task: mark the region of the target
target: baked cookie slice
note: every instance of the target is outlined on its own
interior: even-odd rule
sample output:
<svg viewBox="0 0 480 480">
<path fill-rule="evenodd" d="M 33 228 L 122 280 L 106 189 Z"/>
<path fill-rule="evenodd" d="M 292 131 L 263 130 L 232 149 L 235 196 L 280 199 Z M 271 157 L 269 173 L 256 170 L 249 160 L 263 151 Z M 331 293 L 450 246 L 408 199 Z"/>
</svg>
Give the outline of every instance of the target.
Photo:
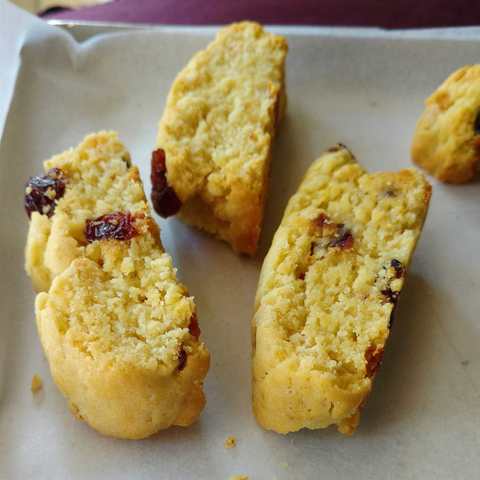
<svg viewBox="0 0 480 480">
<path fill-rule="evenodd" d="M 178 282 L 171 257 L 163 250 L 158 229 L 150 215 L 137 168 L 131 165 L 128 154 L 114 132 L 103 132 L 86 137 L 79 146 L 45 162 L 46 175 L 31 178 L 27 185 L 25 206 L 31 218 L 27 244 L 27 270 L 41 292 L 36 298 L 36 316 L 39 335 L 55 382 L 68 400 L 73 412 L 101 433 L 116 437 L 133 439 L 144 438 L 172 425 L 188 426 L 197 419 L 205 403 L 202 385 L 209 363 L 209 354 L 201 340 L 194 301 L 182 284 Z"/>
<path fill-rule="evenodd" d="M 480 65 L 470 65 L 461 68 L 448 77 L 446 81 L 426 100 L 426 107 L 417 124 L 411 149 L 412 160 L 444 183 L 464 183 L 472 179 L 478 171 L 480 163 Z"/>
<path fill-rule="evenodd" d="M 235 251 L 252 255 L 256 250 L 262 223 L 273 139 L 286 104 L 284 72 L 287 44 L 284 38 L 267 32 L 257 23 L 243 22 L 228 26 L 220 31 L 214 41 L 204 50 L 195 55 L 173 83 L 159 127 L 156 148 L 152 155 L 152 202 L 156 211 L 165 217 L 178 213 L 183 220 L 230 243 Z"/>
<path fill-rule="evenodd" d="M 335 424 L 342 433 L 352 433 L 358 424 L 360 409 L 371 389 L 373 380 L 379 366 L 390 330 L 393 311 L 404 282 L 405 274 L 425 219 L 432 189 L 419 171 L 408 169 L 393 173 L 366 173 L 344 146 L 338 145 L 319 158 L 309 169 L 296 194 L 291 198 L 263 265 L 257 291 L 253 324 L 253 408 L 259 423 L 265 428 L 284 433 L 306 428 L 315 429 Z"/>
</svg>

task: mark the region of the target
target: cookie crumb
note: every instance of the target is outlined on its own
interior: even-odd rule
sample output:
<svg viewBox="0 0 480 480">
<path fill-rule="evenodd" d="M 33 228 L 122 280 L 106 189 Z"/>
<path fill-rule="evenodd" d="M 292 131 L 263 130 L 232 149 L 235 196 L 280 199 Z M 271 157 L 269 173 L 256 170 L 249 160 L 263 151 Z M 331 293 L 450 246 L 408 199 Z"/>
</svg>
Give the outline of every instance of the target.
<svg viewBox="0 0 480 480">
<path fill-rule="evenodd" d="M 227 449 L 230 449 L 235 447 L 236 445 L 236 438 L 233 436 L 228 436 L 225 441 L 224 443 L 224 447 Z"/>
<path fill-rule="evenodd" d="M 34 374 L 32 378 L 31 385 L 31 390 L 33 394 L 35 394 L 39 392 L 43 387 L 43 382 L 40 376 L 36 374 Z"/>
<path fill-rule="evenodd" d="M 245 475 L 232 475 L 229 480 L 249 480 L 249 477 Z"/>
</svg>

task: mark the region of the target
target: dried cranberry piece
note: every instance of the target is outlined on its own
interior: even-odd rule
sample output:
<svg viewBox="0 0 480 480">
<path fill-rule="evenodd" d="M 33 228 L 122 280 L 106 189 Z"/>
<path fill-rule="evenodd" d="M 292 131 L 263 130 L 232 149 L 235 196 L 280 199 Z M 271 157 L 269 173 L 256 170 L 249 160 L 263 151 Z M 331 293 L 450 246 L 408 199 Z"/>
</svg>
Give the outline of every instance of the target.
<svg viewBox="0 0 480 480">
<path fill-rule="evenodd" d="M 338 143 L 328 149 L 327 152 L 333 153 L 344 149 L 347 150 L 349 149 L 342 143 Z"/>
<path fill-rule="evenodd" d="M 166 161 L 164 149 L 158 149 L 152 152 L 151 163 L 151 181 L 152 185 L 151 198 L 154 209 L 160 215 L 165 218 L 176 214 L 180 209 L 182 204 L 176 193 L 172 187 L 168 185 L 166 175 Z"/>
<path fill-rule="evenodd" d="M 89 243 L 98 240 L 105 240 L 109 239 L 122 240 L 129 240 L 135 236 L 138 233 L 134 226 L 134 217 L 129 212 L 125 213 L 121 212 L 116 212 L 104 215 L 92 220 L 87 220 L 86 223 L 85 234 L 86 238 Z"/>
<path fill-rule="evenodd" d="M 167 185 L 166 172 L 166 160 L 165 153 L 163 149 L 158 149 L 152 152 L 151 161 L 151 181 L 154 187 L 160 190 L 164 189 Z"/>
<path fill-rule="evenodd" d="M 338 224 L 331 222 L 328 216 L 324 213 L 320 213 L 313 221 L 314 226 L 321 229 L 321 236 L 326 238 L 328 243 L 325 245 L 328 247 L 338 247 L 345 250 L 353 248 L 354 239 L 350 230 L 346 228 L 344 224 Z M 315 242 L 311 244 L 310 251 L 310 255 L 313 255 L 315 246 Z"/>
<path fill-rule="evenodd" d="M 56 204 L 60 198 L 64 195 L 65 189 L 65 176 L 62 170 L 58 168 L 52 168 L 44 175 L 31 177 L 26 184 L 24 206 L 30 219 L 32 212 L 36 212 L 51 217 L 54 212 Z"/>
<path fill-rule="evenodd" d="M 391 262 L 391 267 L 393 267 L 395 271 L 395 276 L 397 279 L 402 277 L 404 274 L 404 268 L 402 264 L 399 260 L 395 259 L 392 259 Z"/>
<path fill-rule="evenodd" d="M 355 156 L 353 154 L 345 144 L 341 143 L 338 143 L 328 149 L 327 152 L 332 153 L 339 152 L 337 151 L 343 150 L 347 151 L 351 156 L 354 160 L 355 158 Z"/>
<path fill-rule="evenodd" d="M 327 223 L 329 220 L 328 216 L 322 212 L 318 216 L 313 222 L 316 227 L 323 227 L 325 223 Z"/>
<path fill-rule="evenodd" d="M 376 345 L 372 345 L 368 347 L 365 353 L 366 367 L 366 373 L 368 377 L 372 377 L 378 369 L 382 361 L 384 352 L 383 348 L 377 349 Z"/>
<path fill-rule="evenodd" d="M 396 304 L 394 304 L 390 315 L 388 328 L 391 329 L 393 325 L 395 322 Z"/>
<path fill-rule="evenodd" d="M 397 303 L 398 297 L 400 292 L 396 291 L 392 291 L 390 287 L 389 287 L 385 289 L 380 292 L 387 298 L 389 302 L 395 305 Z"/>
<path fill-rule="evenodd" d="M 180 209 L 182 205 L 181 202 L 172 187 L 169 186 L 164 189 L 160 191 L 153 189 L 151 195 L 152 203 L 156 212 L 164 218 L 175 215 Z"/>
<path fill-rule="evenodd" d="M 177 368 L 180 372 L 181 371 L 185 368 L 187 361 L 187 354 L 183 347 L 181 347 L 178 353 L 178 364 Z"/>
<path fill-rule="evenodd" d="M 474 122 L 474 131 L 476 135 L 480 134 L 480 110 L 477 114 L 477 115 Z"/>
<path fill-rule="evenodd" d="M 387 189 L 385 192 L 385 196 L 390 197 L 391 197 L 391 198 L 396 196 L 396 194 L 395 190 L 391 189 Z"/>
<path fill-rule="evenodd" d="M 337 235 L 329 243 L 328 247 L 338 247 L 342 249 L 351 249 L 353 246 L 353 240 L 354 242 L 353 236 L 349 230 L 345 228 L 343 224 L 338 225 L 339 230 Z"/>
<path fill-rule="evenodd" d="M 189 329 L 189 333 L 194 337 L 198 339 L 201 335 L 201 331 L 198 322 L 197 315 L 195 314 L 194 313 L 190 320 Z"/>
</svg>

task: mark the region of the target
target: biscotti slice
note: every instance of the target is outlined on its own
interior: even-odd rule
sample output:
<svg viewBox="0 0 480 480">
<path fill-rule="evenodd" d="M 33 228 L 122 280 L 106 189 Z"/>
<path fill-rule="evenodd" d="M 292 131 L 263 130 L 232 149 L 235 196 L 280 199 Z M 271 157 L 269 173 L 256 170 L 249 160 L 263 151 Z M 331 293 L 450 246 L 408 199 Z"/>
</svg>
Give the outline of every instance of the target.
<svg viewBox="0 0 480 480">
<path fill-rule="evenodd" d="M 127 153 L 114 132 L 103 132 L 86 137 L 79 146 L 45 162 L 46 175 L 30 179 L 26 192 L 26 206 L 31 218 L 27 250 L 27 269 L 39 289 L 49 291 L 40 293 L 35 301 L 38 332 L 55 382 L 68 400 L 73 412 L 101 433 L 120 438 L 144 438 L 172 425 L 188 426 L 197 419 L 205 403 L 202 386 L 209 364 L 209 354 L 202 342 L 193 299 L 177 280 L 171 257 L 163 250 L 158 229 L 150 215 L 137 167 L 131 166 Z"/>
<path fill-rule="evenodd" d="M 393 173 L 366 174 L 346 147 L 338 145 L 327 152 L 310 167 L 297 193 L 291 198 L 263 265 L 257 293 L 253 323 L 253 408 L 259 423 L 264 427 L 284 434 L 304 428 L 324 428 L 334 423 L 342 433 L 352 433 L 358 424 L 360 409 L 370 391 L 390 331 L 392 314 L 404 282 L 405 274 L 425 219 L 432 189 L 419 171 L 408 169 Z"/>
<path fill-rule="evenodd" d="M 458 184 L 470 181 L 475 177 L 480 166 L 480 65 L 469 65 L 459 69 L 449 76 L 446 81 L 425 101 L 425 109 L 417 124 L 411 148 L 411 153 L 413 161 L 443 182 Z"/>
<path fill-rule="evenodd" d="M 285 38 L 266 32 L 258 23 L 242 22 L 223 28 L 209 47 L 195 55 L 173 83 L 159 127 L 156 148 L 152 155 L 152 202 L 157 212 L 165 217 L 178 213 L 183 220 L 230 243 L 235 251 L 248 254 L 255 254 L 261 229 L 267 186 L 272 143 L 286 104 L 284 76 L 284 65 L 287 52 L 287 44 Z"/>
</svg>

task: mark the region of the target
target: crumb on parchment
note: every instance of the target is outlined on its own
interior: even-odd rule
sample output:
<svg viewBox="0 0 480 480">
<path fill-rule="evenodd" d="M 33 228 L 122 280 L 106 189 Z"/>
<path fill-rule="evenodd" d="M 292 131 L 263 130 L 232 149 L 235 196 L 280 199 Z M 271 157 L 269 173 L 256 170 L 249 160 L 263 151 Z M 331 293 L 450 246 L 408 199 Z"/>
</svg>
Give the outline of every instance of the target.
<svg viewBox="0 0 480 480">
<path fill-rule="evenodd" d="M 227 449 L 230 449 L 235 447 L 236 445 L 236 438 L 233 436 L 228 436 L 225 441 L 224 443 L 224 447 Z"/>
<path fill-rule="evenodd" d="M 40 391 L 43 387 L 43 383 L 41 378 L 39 375 L 35 374 L 34 374 L 32 378 L 31 385 L 31 390 L 33 394 L 35 394 Z"/>
</svg>

